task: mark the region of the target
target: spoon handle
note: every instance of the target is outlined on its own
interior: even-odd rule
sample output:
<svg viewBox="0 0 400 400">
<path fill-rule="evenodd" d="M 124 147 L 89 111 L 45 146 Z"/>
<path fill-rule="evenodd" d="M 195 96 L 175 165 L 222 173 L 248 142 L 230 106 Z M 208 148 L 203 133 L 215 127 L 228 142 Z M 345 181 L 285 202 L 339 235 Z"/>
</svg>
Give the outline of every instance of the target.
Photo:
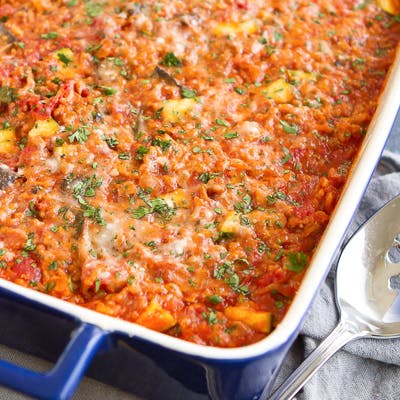
<svg viewBox="0 0 400 400">
<path fill-rule="evenodd" d="M 329 358 L 347 343 L 356 338 L 363 336 L 363 333 L 355 330 L 351 324 L 345 321 L 341 321 L 325 340 L 321 342 L 319 346 L 310 354 L 279 388 L 269 397 L 265 397 L 262 395 L 259 400 L 286 400 L 292 399 L 296 394 Z"/>
</svg>

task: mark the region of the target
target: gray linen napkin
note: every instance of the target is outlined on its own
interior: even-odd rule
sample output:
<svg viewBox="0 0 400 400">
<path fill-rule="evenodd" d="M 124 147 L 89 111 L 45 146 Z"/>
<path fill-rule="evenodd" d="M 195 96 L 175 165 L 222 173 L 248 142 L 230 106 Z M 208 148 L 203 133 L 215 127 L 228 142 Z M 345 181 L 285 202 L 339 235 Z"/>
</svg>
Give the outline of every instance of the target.
<svg viewBox="0 0 400 400">
<path fill-rule="evenodd" d="M 398 400 L 400 396 L 400 339 L 386 340 L 360 339 L 348 344 L 328 361 L 308 383 L 297 396 L 297 400 Z M 307 317 L 299 337 L 290 351 L 279 375 L 275 387 L 281 383 L 321 341 L 331 332 L 338 322 L 338 317 L 334 297 L 334 268 L 326 280 Z M 361 203 L 359 210 L 348 231 L 348 237 L 381 206 L 400 192 L 400 154 L 386 151 Z"/>
</svg>

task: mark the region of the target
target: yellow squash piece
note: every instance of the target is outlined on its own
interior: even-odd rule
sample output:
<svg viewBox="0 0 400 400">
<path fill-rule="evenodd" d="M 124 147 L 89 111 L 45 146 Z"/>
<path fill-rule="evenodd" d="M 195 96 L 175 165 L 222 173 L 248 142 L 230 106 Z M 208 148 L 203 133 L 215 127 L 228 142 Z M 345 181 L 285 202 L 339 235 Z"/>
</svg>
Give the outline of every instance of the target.
<svg viewBox="0 0 400 400">
<path fill-rule="evenodd" d="M 62 48 L 53 53 L 53 57 L 57 62 L 58 68 L 57 75 L 60 75 L 64 79 L 71 79 L 75 74 L 76 69 L 73 63 L 74 59 L 73 53 L 71 49 L 67 48 Z"/>
<path fill-rule="evenodd" d="M 43 138 L 47 138 L 51 137 L 58 132 L 59 126 L 55 120 L 51 118 L 49 118 L 45 120 L 37 120 L 34 126 L 29 132 L 28 136 L 31 138 L 39 136 Z"/>
<path fill-rule="evenodd" d="M 157 300 L 153 299 L 142 314 L 139 317 L 136 322 L 141 325 L 148 327 L 148 328 L 162 332 L 174 326 L 177 322 L 171 313 L 161 307 Z"/>
<path fill-rule="evenodd" d="M 13 152 L 15 149 L 16 141 L 15 136 L 15 132 L 13 128 L 7 128 L 5 129 L 1 129 L 0 132 L 0 153 L 4 154 Z"/>
<path fill-rule="evenodd" d="M 378 3 L 381 8 L 385 11 L 393 15 L 399 14 L 400 12 L 400 0 L 378 0 Z"/>
<path fill-rule="evenodd" d="M 199 104 L 193 99 L 188 99 L 184 99 L 174 100 L 168 100 L 163 104 L 163 108 L 161 112 L 162 117 L 165 122 L 176 123 L 191 117 L 192 112 L 199 108 Z"/>
<path fill-rule="evenodd" d="M 293 99 L 294 95 L 294 91 L 293 86 L 286 82 L 283 78 L 279 78 L 268 85 L 261 90 L 264 96 L 273 100 L 277 103 L 289 103 Z"/>
<path fill-rule="evenodd" d="M 54 149 L 54 156 L 58 158 L 59 159 L 63 159 L 67 157 L 75 157 L 77 153 L 77 149 L 76 145 L 64 144 L 63 145 Z"/>
<path fill-rule="evenodd" d="M 257 20 L 249 20 L 244 22 L 236 23 L 220 23 L 216 24 L 213 28 L 213 34 L 220 36 L 230 36 L 240 34 L 246 34 L 250 35 L 258 31 L 258 25 Z"/>
<path fill-rule="evenodd" d="M 290 81 L 293 81 L 301 83 L 307 83 L 316 79 L 316 78 L 315 74 L 311 72 L 307 72 L 299 70 L 288 70 L 287 73 Z"/>
<path fill-rule="evenodd" d="M 244 306 L 233 306 L 225 308 L 225 316 L 229 319 L 235 321 L 239 321 L 244 323 L 248 325 L 255 330 L 262 333 L 269 333 L 271 330 L 271 313 L 263 311 L 256 311 L 248 307 Z"/>
<path fill-rule="evenodd" d="M 190 205 L 191 201 L 191 197 L 190 196 L 185 190 L 181 189 L 176 189 L 176 190 L 168 193 L 162 196 L 161 196 L 170 207 L 186 208 Z"/>
<path fill-rule="evenodd" d="M 47 9 L 45 8 L 49 8 L 49 5 L 47 0 L 31 0 L 27 2 L 30 3 L 36 10 L 41 12 L 42 11 Z"/>
<path fill-rule="evenodd" d="M 236 213 L 233 211 L 229 211 L 231 212 L 228 212 L 226 217 L 220 227 L 220 231 L 224 233 L 233 234 L 240 234 L 244 229 L 240 223 L 240 216 Z"/>
</svg>

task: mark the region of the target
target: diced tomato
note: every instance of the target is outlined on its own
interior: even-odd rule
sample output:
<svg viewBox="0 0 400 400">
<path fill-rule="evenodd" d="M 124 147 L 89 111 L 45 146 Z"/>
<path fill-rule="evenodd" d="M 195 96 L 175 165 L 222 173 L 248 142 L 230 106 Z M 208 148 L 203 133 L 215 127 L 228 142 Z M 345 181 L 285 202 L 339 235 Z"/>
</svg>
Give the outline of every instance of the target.
<svg viewBox="0 0 400 400">
<path fill-rule="evenodd" d="M 74 85 L 74 81 L 68 81 L 63 84 L 58 91 L 56 95 L 48 100 L 44 99 L 40 96 L 35 94 L 27 94 L 17 102 L 19 111 L 28 112 L 34 115 L 36 119 L 45 119 L 50 118 L 53 111 L 60 102 L 61 98 L 68 98 L 72 96 Z"/>
<path fill-rule="evenodd" d="M 17 155 L 13 154 L 5 154 L 0 156 L 0 163 L 3 164 L 7 165 L 9 168 L 14 169 L 19 165 L 19 158 Z"/>
<path fill-rule="evenodd" d="M 257 286 L 264 287 L 269 285 L 272 283 L 281 282 L 285 280 L 287 275 L 285 271 L 282 269 L 275 269 L 274 271 L 270 272 L 268 272 L 258 278 L 257 282 Z"/>
<path fill-rule="evenodd" d="M 14 7 L 13 7 L 9 4 L 5 4 L 1 6 L 0 7 L 0 17 L 3 17 L 8 16 L 14 13 L 15 9 Z"/>
<path fill-rule="evenodd" d="M 35 94 L 28 94 L 17 101 L 19 111 L 24 112 L 30 112 L 41 117 L 43 119 L 50 117 L 46 109 L 46 104 L 40 96 Z"/>
<path fill-rule="evenodd" d="M 306 200 L 304 203 L 297 207 L 294 207 L 293 212 L 294 215 L 298 218 L 304 218 L 314 213 L 315 209 L 311 201 L 312 200 Z"/>
<path fill-rule="evenodd" d="M 248 10 L 249 6 L 248 1 L 246 0 L 237 0 L 236 3 L 238 8 L 246 10 Z"/>
<path fill-rule="evenodd" d="M 18 276 L 18 278 L 24 279 L 30 282 L 40 282 L 42 277 L 42 272 L 38 265 L 37 261 L 30 257 L 26 257 L 19 263 L 15 263 L 12 269 L 14 273 Z"/>
</svg>

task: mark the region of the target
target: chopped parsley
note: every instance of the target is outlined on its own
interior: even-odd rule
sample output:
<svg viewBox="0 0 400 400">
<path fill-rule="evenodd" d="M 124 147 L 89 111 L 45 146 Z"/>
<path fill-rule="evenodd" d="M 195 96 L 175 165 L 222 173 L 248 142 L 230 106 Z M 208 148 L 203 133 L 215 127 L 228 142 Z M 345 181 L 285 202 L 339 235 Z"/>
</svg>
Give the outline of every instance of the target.
<svg viewBox="0 0 400 400">
<path fill-rule="evenodd" d="M 90 131 L 87 125 L 83 125 L 77 129 L 70 135 L 68 137 L 69 142 L 72 143 L 75 141 L 81 144 L 85 143 L 88 139 L 90 134 Z"/>
<path fill-rule="evenodd" d="M 183 64 L 181 60 L 175 56 L 175 54 L 171 52 L 170 52 L 166 54 L 164 58 L 160 63 L 162 65 L 164 65 L 168 67 L 181 67 Z"/>
<path fill-rule="evenodd" d="M 361 10 L 365 9 L 370 2 L 370 0 L 367 0 L 363 2 L 359 4 L 358 4 L 352 8 L 356 11 L 357 10 Z"/>
<path fill-rule="evenodd" d="M 163 153 L 167 151 L 167 149 L 171 147 L 172 143 L 170 140 L 168 140 L 164 141 L 158 138 L 153 138 L 151 144 L 153 145 L 151 146 L 156 146 L 160 147 Z"/>
<path fill-rule="evenodd" d="M 223 302 L 223 298 L 218 295 L 215 294 L 211 296 L 207 299 L 214 305 L 215 305 L 219 304 Z"/>
<path fill-rule="evenodd" d="M 213 325 L 219 322 L 217 318 L 217 316 L 214 310 L 210 308 L 208 310 L 208 314 L 205 310 L 202 314 L 203 318 L 206 320 L 209 325 Z"/>
<path fill-rule="evenodd" d="M 59 34 L 56 32 L 47 32 L 49 33 L 41 34 L 40 38 L 41 37 L 43 39 L 55 39 L 59 37 Z"/>
<path fill-rule="evenodd" d="M 282 158 L 281 156 L 280 163 L 281 161 L 281 165 L 284 165 L 291 160 L 292 156 L 289 152 L 290 151 L 286 148 L 283 149 L 284 153 Z"/>
<path fill-rule="evenodd" d="M 100 207 L 95 207 L 90 204 L 85 199 L 89 197 L 94 197 L 96 194 L 96 189 L 102 185 L 102 179 L 97 177 L 94 175 L 87 178 L 79 180 L 73 187 L 73 196 L 78 202 L 80 206 L 83 211 L 82 218 L 88 218 L 92 220 L 99 225 L 103 226 L 106 225 L 106 222 L 102 216 Z M 78 230 L 83 222 L 83 219 L 79 221 Z M 73 176 L 65 178 L 68 179 L 73 179 Z"/>
<path fill-rule="evenodd" d="M 274 32 L 274 37 L 275 41 L 279 41 L 283 40 L 283 36 L 281 32 L 277 31 Z"/>
<path fill-rule="evenodd" d="M 235 78 L 227 78 L 223 81 L 226 83 L 228 83 L 232 84 L 236 83 L 236 82 Z"/>
<path fill-rule="evenodd" d="M 243 199 L 239 202 L 237 202 L 234 204 L 234 208 L 236 212 L 246 214 L 253 210 L 251 203 L 252 203 L 252 199 L 250 195 L 247 193 L 241 198 Z"/>
<path fill-rule="evenodd" d="M 125 63 L 124 62 L 122 59 L 115 57 L 116 58 L 111 58 L 115 66 L 124 66 Z"/>
<path fill-rule="evenodd" d="M 291 125 L 287 122 L 283 120 L 278 121 L 283 128 L 283 129 L 286 133 L 298 135 L 300 132 L 300 128 L 298 125 L 294 124 Z"/>
<path fill-rule="evenodd" d="M 116 89 L 111 87 L 101 85 L 97 87 L 102 90 L 103 94 L 107 96 L 111 96 L 117 93 L 117 91 Z"/>
<path fill-rule="evenodd" d="M 240 224 L 243 226 L 251 226 L 252 224 L 252 222 L 250 218 L 246 216 L 242 215 L 240 217 Z"/>
<path fill-rule="evenodd" d="M 115 136 L 111 137 L 103 136 L 102 138 L 107 144 L 111 149 L 114 149 L 119 143 L 118 139 Z"/>
<path fill-rule="evenodd" d="M 240 293 L 247 296 L 250 292 L 247 286 L 240 284 L 240 276 L 236 273 L 234 263 L 230 261 L 226 261 L 215 268 L 213 272 L 213 276 L 215 279 L 222 280 L 232 288 L 235 292 Z"/>
<path fill-rule="evenodd" d="M 61 147 L 65 142 L 62 138 L 56 138 L 55 141 L 55 143 L 57 147 Z"/>
<path fill-rule="evenodd" d="M 153 250 L 155 250 L 157 247 L 157 243 L 154 241 L 147 241 L 149 242 L 145 242 L 144 245 L 152 249 Z"/>
<path fill-rule="evenodd" d="M 94 18 L 101 14 L 103 11 L 103 6 L 101 3 L 95 2 L 88 2 L 85 6 L 85 10 L 86 12 L 89 17 Z"/>
<path fill-rule="evenodd" d="M 27 144 L 28 138 L 26 137 L 22 137 L 17 143 L 18 146 L 21 150 L 25 148 Z"/>
<path fill-rule="evenodd" d="M 192 99 L 190 98 L 195 98 L 197 95 L 197 91 L 194 89 L 192 89 L 182 86 L 180 90 L 181 94 L 182 97 L 185 98 Z"/>
<path fill-rule="evenodd" d="M 48 269 L 49 271 L 54 270 L 55 272 L 58 268 L 58 261 L 54 261 L 50 263 L 48 267 Z"/>
<path fill-rule="evenodd" d="M 81 180 L 80 179 L 78 183 L 76 183 L 73 189 L 74 197 L 80 202 L 82 201 L 82 197 L 94 197 L 96 194 L 96 189 L 102 185 L 102 178 L 97 178 L 96 175 L 93 175 L 89 177 Z"/>
<path fill-rule="evenodd" d="M 101 44 L 93 44 L 95 45 L 90 45 L 86 48 L 86 52 L 91 53 L 93 53 L 99 50 L 102 46 Z"/>
<path fill-rule="evenodd" d="M 243 89 L 239 87 L 235 87 L 235 89 L 234 89 L 236 93 L 239 93 L 237 94 L 242 95 L 246 93 L 247 92 Z"/>
<path fill-rule="evenodd" d="M 216 177 L 220 176 L 223 174 L 220 172 L 212 173 L 208 172 L 204 172 L 198 176 L 198 179 L 205 184 L 209 182 L 210 180 L 215 178 Z"/>
<path fill-rule="evenodd" d="M 127 152 L 123 152 L 119 154 L 118 157 L 119 159 L 124 160 L 129 160 L 130 158 L 130 154 Z"/>
<path fill-rule="evenodd" d="M 285 305 L 283 301 L 278 300 L 274 302 L 276 303 L 275 304 L 276 308 L 280 309 L 284 308 Z"/>
<path fill-rule="evenodd" d="M 37 218 L 39 215 L 39 211 L 36 209 L 34 201 L 30 201 L 29 204 L 28 208 L 25 213 L 26 215 L 31 217 L 33 218 Z"/>
<path fill-rule="evenodd" d="M 81 207 L 85 210 L 83 216 L 84 218 L 88 218 L 92 220 L 97 224 L 102 226 L 106 225 L 106 221 L 104 219 L 101 214 L 101 208 L 99 207 L 95 207 L 91 205 L 86 203 L 87 204 L 82 204 Z"/>
<path fill-rule="evenodd" d="M 57 284 L 53 281 L 48 281 L 45 285 L 45 290 L 46 292 L 50 292 L 56 285 Z"/>
<path fill-rule="evenodd" d="M 225 127 L 229 127 L 229 123 L 223 119 L 219 118 L 218 117 L 215 121 L 217 125 L 223 126 Z"/>
<path fill-rule="evenodd" d="M 234 233 L 230 232 L 227 232 L 219 231 L 217 235 L 217 237 L 215 237 L 212 239 L 214 243 L 218 244 L 219 243 L 224 240 L 229 240 L 233 238 L 234 237 Z"/>
<path fill-rule="evenodd" d="M 3 104 L 9 104 L 15 101 L 17 97 L 15 90 L 16 89 L 6 86 L 2 86 L 4 87 L 0 87 L 0 103 Z"/>
<path fill-rule="evenodd" d="M 132 211 L 132 217 L 136 219 L 140 219 L 147 215 L 152 214 L 156 214 L 164 220 L 169 221 L 176 213 L 176 209 L 168 205 L 164 199 L 158 198 L 148 200 L 145 196 L 141 196 L 142 200 L 146 203 L 146 206 L 140 206 L 136 209 Z"/>
<path fill-rule="evenodd" d="M 73 280 L 72 282 L 72 277 L 70 274 L 68 277 L 68 285 L 71 292 L 74 293 L 75 288 L 74 287 Z"/>
<path fill-rule="evenodd" d="M 28 252 L 33 251 L 36 249 L 36 245 L 33 241 L 34 237 L 34 233 L 29 233 L 28 236 L 27 240 L 23 248 L 24 251 Z"/>
<path fill-rule="evenodd" d="M 302 252 L 291 252 L 286 255 L 289 262 L 285 265 L 288 270 L 295 272 L 300 272 L 306 267 L 308 262 L 308 258 L 306 254 Z"/>
<path fill-rule="evenodd" d="M 135 158 L 139 161 L 143 160 L 144 155 L 149 153 L 149 149 L 148 148 L 144 146 L 140 146 L 136 151 L 137 154 Z"/>
<path fill-rule="evenodd" d="M 266 198 L 268 202 L 268 204 L 273 204 L 277 201 L 275 200 L 286 200 L 287 198 L 286 194 L 285 193 L 280 191 L 277 191 L 271 195 L 267 195 Z"/>
<path fill-rule="evenodd" d="M 263 253 L 267 253 L 269 250 L 268 246 L 263 242 L 260 242 L 257 248 L 258 253 L 263 254 Z"/>
<path fill-rule="evenodd" d="M 239 137 L 239 133 L 237 132 L 229 132 L 225 134 L 224 135 L 225 139 L 229 140 L 232 139 L 237 138 Z"/>
<path fill-rule="evenodd" d="M 58 52 L 57 54 L 57 58 L 66 66 L 68 66 L 72 61 L 72 59 L 65 54 L 61 52 Z"/>
</svg>

